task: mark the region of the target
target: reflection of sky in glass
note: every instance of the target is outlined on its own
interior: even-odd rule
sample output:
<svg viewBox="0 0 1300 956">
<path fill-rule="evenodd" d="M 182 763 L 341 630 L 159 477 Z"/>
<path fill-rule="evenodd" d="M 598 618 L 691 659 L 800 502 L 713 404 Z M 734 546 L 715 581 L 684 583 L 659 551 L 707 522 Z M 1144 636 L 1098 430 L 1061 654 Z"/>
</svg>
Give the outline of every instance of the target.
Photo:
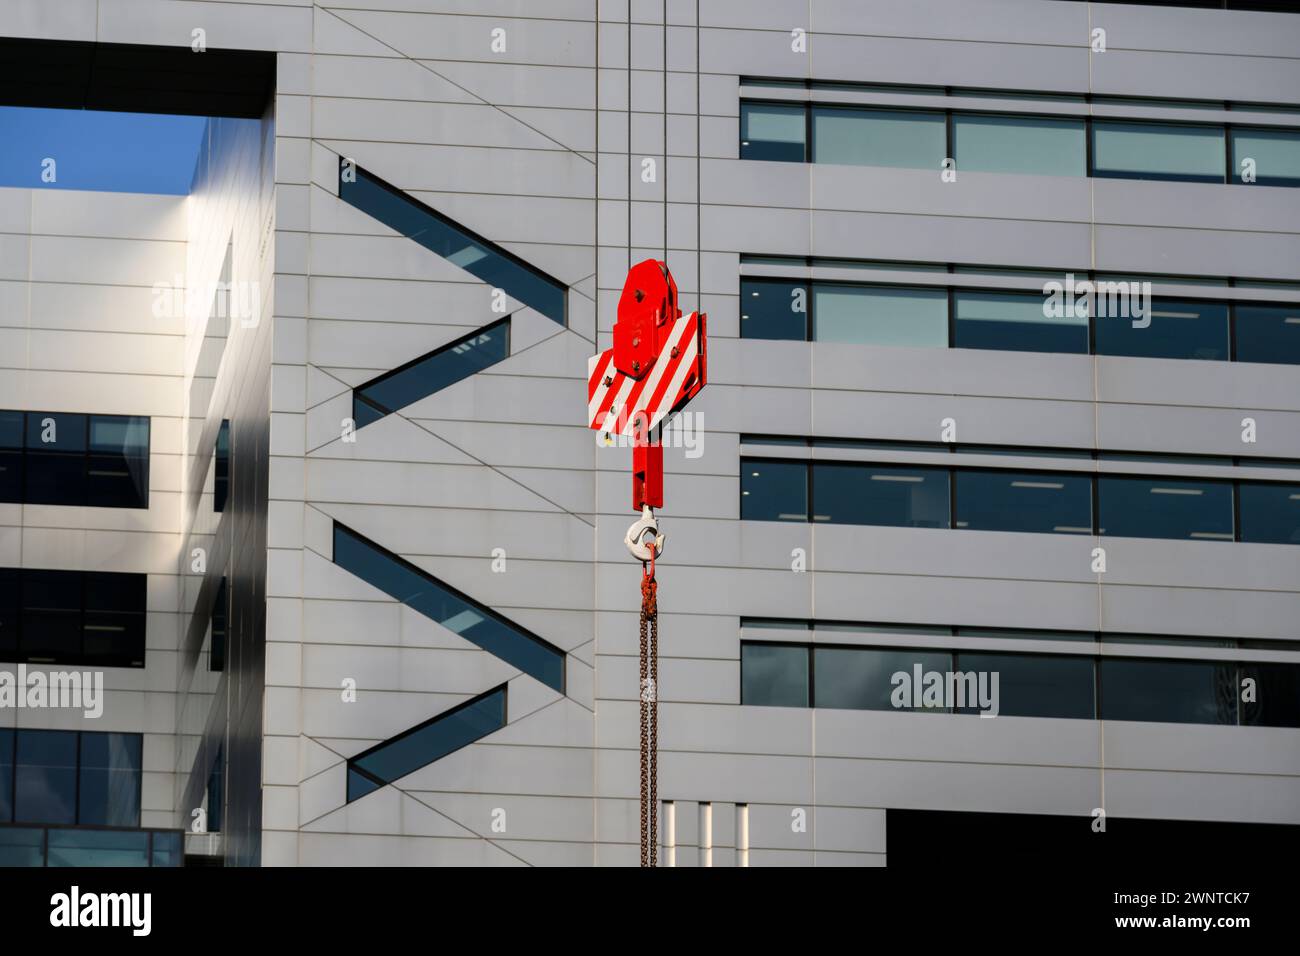
<svg viewBox="0 0 1300 956">
<path fill-rule="evenodd" d="M 205 126 L 204 117 L 18 107 L 0 107 L 0 186 L 48 189 L 71 189 L 188 195 Z M 55 182 L 43 182 L 44 160 L 55 159 Z"/>
</svg>

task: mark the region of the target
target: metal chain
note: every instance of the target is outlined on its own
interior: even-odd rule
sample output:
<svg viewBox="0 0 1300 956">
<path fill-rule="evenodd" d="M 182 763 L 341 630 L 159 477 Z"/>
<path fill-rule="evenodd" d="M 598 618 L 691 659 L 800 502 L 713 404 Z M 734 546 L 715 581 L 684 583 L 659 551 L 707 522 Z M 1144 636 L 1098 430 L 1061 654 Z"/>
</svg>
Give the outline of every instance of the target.
<svg viewBox="0 0 1300 956">
<path fill-rule="evenodd" d="M 658 637 L 657 608 L 654 608 L 657 586 L 652 579 L 651 584 L 651 605 L 649 642 L 650 672 L 651 689 L 649 742 L 650 786 L 650 867 L 657 867 L 658 825 L 659 802 L 657 796 L 657 755 L 658 673 Z"/>
<path fill-rule="evenodd" d="M 640 623 L 640 759 L 641 785 L 640 824 L 641 866 L 646 867 L 657 867 L 658 804 L 657 795 L 657 732 L 658 664 L 657 583 L 653 575 L 653 560 L 643 572 Z"/>
</svg>

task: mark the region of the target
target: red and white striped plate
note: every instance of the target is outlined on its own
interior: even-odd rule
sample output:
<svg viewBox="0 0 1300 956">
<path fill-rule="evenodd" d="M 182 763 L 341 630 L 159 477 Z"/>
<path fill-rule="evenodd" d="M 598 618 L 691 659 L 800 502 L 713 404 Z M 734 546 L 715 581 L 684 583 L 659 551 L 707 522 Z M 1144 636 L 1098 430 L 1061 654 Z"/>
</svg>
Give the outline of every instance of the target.
<svg viewBox="0 0 1300 956">
<path fill-rule="evenodd" d="M 706 314 L 693 313 L 679 317 L 674 321 L 665 339 L 659 356 L 647 375 L 637 381 L 614 368 L 612 348 L 589 358 L 588 407 L 589 427 L 610 434 L 632 437 L 636 413 L 646 411 L 651 430 L 698 393 L 706 382 Z"/>
</svg>

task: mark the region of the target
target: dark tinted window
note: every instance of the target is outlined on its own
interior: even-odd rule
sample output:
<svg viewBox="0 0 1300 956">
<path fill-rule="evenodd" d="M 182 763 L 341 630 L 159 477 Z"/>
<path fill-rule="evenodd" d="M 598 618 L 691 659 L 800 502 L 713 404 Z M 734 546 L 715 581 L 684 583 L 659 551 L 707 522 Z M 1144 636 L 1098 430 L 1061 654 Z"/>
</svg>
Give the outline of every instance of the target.
<svg viewBox="0 0 1300 956">
<path fill-rule="evenodd" d="M 983 530 L 1090 534 L 1092 529 L 1091 502 L 1092 481 L 1089 476 L 1049 472 L 1012 472 L 973 470 L 957 472 L 955 477 L 956 527 Z"/>
<path fill-rule="evenodd" d="M 430 395 L 507 358 L 509 354 L 510 320 L 507 318 L 461 338 L 433 352 L 402 368 L 386 374 L 356 389 L 354 393 L 354 420 L 358 428 Z"/>
<path fill-rule="evenodd" d="M 741 647 L 741 676 L 742 682 L 741 701 L 743 705 L 802 707 L 809 706 L 809 673 L 808 664 L 809 648 L 805 645 L 787 645 L 760 643 L 744 643 Z"/>
<path fill-rule="evenodd" d="M 505 619 L 489 608 L 462 595 L 431 576 L 336 523 L 334 537 L 334 563 L 483 649 L 563 693 L 565 656 L 560 650 Z"/>
<path fill-rule="evenodd" d="M 741 518 L 745 520 L 761 520 L 808 521 L 807 496 L 808 464 L 798 462 L 784 462 L 761 459 L 741 459 Z"/>
<path fill-rule="evenodd" d="M 952 657 L 948 652 L 906 649 L 877 649 L 814 647 L 814 684 L 815 706 L 826 708 L 911 711 L 932 709 L 947 710 L 943 704 L 926 706 L 924 695 L 925 673 L 933 671 L 945 675 L 951 668 Z M 915 686 L 920 674 L 921 687 Z M 912 705 L 921 700 L 920 708 Z"/>
<path fill-rule="evenodd" d="M 24 569 L 21 573 L 23 605 L 21 647 L 23 655 L 30 660 L 52 662 L 71 662 L 81 654 L 82 642 L 83 574 L 75 572 Z"/>
<path fill-rule="evenodd" d="M 9 729 L 0 729 L 0 823 L 10 823 L 13 818 L 14 758 L 14 731 Z M 4 860 L 0 857 L 0 866 Z"/>
<path fill-rule="evenodd" d="M 806 111 L 805 106 L 742 102 L 740 121 L 740 159 L 803 162 L 806 157 L 805 141 Z"/>
<path fill-rule="evenodd" d="M 1300 544 L 1300 485 L 1253 483 L 1241 483 L 1238 487 L 1241 530 L 1240 537 L 1242 541 L 1265 543 Z"/>
<path fill-rule="evenodd" d="M 26 501 L 35 504 L 83 504 L 86 500 L 87 415 L 29 411 L 26 417 Z"/>
<path fill-rule="evenodd" d="M 207 783 L 207 832 L 214 833 L 222 831 L 224 803 L 224 771 L 225 767 L 224 746 L 218 746 L 217 753 Z"/>
<path fill-rule="evenodd" d="M 209 659 L 209 670 L 215 672 L 224 671 L 228 613 L 228 590 L 227 579 L 223 576 L 220 581 L 213 603 L 210 617 L 211 627 L 211 637 Z"/>
<path fill-rule="evenodd" d="M 948 473 L 945 469 L 839 463 L 814 463 L 812 484 L 813 521 L 854 524 L 934 528 L 949 528 L 949 502 Z"/>
<path fill-rule="evenodd" d="M 147 591 L 147 575 L 132 573 L 61 571 L 33 569 L 0 569 L 0 647 L 6 659 L 44 663 L 74 663 L 108 666 L 143 667 L 145 658 Z"/>
<path fill-rule="evenodd" d="M 115 416 L 91 416 L 89 420 L 89 454 L 87 464 L 87 484 L 86 505 L 105 507 L 148 507 L 149 419 L 141 417 Z"/>
<path fill-rule="evenodd" d="M 808 332 L 809 289 L 806 283 L 794 281 L 743 279 L 741 283 L 740 314 L 740 337 L 775 340 L 806 340 Z"/>
<path fill-rule="evenodd" d="M 1098 480 L 1100 534 L 1125 537 L 1165 538 L 1232 541 L 1234 535 L 1233 508 L 1233 491 L 1231 483 L 1167 478 L 1150 478 L 1101 476 Z"/>
<path fill-rule="evenodd" d="M 1095 320 L 1096 354 L 1226 361 L 1230 358 L 1227 304 L 1221 303 L 1197 302 L 1156 299 L 1149 303 L 1150 315 L 1137 320 L 1119 315 L 1099 316 Z M 1149 318 L 1149 325 L 1142 326 Z"/>
<path fill-rule="evenodd" d="M 144 666 L 146 633 L 147 576 L 140 574 L 85 572 L 84 577 L 85 609 L 81 658 L 84 662 L 109 666 Z"/>
<path fill-rule="evenodd" d="M 970 348 L 1045 352 L 1088 353 L 1088 320 L 1086 314 L 1056 318 L 1044 314 L 1045 296 L 1035 293 L 976 292 L 960 290 L 954 293 L 955 317 L 954 345 L 959 348 Z"/>
<path fill-rule="evenodd" d="M 1287 306 L 1269 306 L 1235 305 L 1236 359 L 1244 362 L 1290 364 L 1300 364 L 1300 303 Z"/>
<path fill-rule="evenodd" d="M 349 761 L 347 796 L 349 802 L 410 773 L 503 727 L 506 719 L 506 691 L 503 685 L 450 711 L 445 712 L 422 725 L 376 747 Z"/>
<path fill-rule="evenodd" d="M 1010 716 L 1091 719 L 1095 718 L 1094 695 L 1094 658 L 1050 655 L 1019 655 L 961 651 L 956 654 L 956 670 L 963 673 L 987 674 L 984 685 L 992 689 L 992 675 L 997 674 L 998 714 Z M 981 707 L 969 706 L 959 711 L 963 713 L 978 713 Z M 978 686 L 966 680 L 964 687 Z"/>
<path fill-rule="evenodd" d="M 1241 665 L 1241 678 L 1255 681 L 1253 701 L 1241 700 L 1241 723 L 1259 726 L 1290 727 L 1300 727 L 1300 666 L 1287 664 L 1261 663 L 1249 663 Z"/>
<path fill-rule="evenodd" d="M 214 511 L 219 513 L 224 511 L 228 499 L 230 467 L 230 420 L 223 420 L 219 428 L 214 451 L 214 490 L 213 507 Z"/>
<path fill-rule="evenodd" d="M 10 411 L 0 411 L 0 502 L 22 502 L 24 485 L 23 446 L 24 417 L 22 412 Z"/>
<path fill-rule="evenodd" d="M 140 824 L 141 756 L 142 737 L 138 734 L 104 733 L 85 733 L 80 736 L 79 799 L 78 822 L 82 824 L 128 827 L 136 827 Z"/>
<path fill-rule="evenodd" d="M 492 286 L 501 288 L 509 295 L 558 323 L 565 324 L 566 286 L 524 262 L 501 247 L 480 237 L 407 194 L 383 182 L 364 170 L 355 167 L 353 178 L 344 160 L 340 165 L 339 197 Z"/>
<path fill-rule="evenodd" d="M 72 731 L 22 730 L 17 731 L 14 822 L 59 823 L 76 823 L 77 753 L 77 733 Z"/>
<path fill-rule="evenodd" d="M 21 595 L 19 572 L 15 570 L 0 568 L 0 661 L 17 661 L 19 652 L 19 638 Z"/>
<path fill-rule="evenodd" d="M 1233 724 L 1237 722 L 1236 664 L 1194 661 L 1142 660 L 1106 658 L 1101 661 L 1101 715 L 1103 719 L 1189 723 Z"/>
</svg>

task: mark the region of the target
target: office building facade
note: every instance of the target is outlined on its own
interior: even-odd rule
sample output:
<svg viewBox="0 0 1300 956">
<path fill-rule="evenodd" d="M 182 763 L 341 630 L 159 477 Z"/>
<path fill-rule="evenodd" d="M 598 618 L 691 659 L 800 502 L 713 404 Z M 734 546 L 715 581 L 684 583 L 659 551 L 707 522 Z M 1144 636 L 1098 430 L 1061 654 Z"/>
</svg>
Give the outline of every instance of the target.
<svg viewBox="0 0 1300 956">
<path fill-rule="evenodd" d="M 638 860 L 638 621 L 641 569 L 625 552 L 631 450 L 585 427 L 586 358 L 607 347 L 627 268 L 649 257 L 669 263 L 685 310 L 708 313 L 710 382 L 676 426 L 666 457 L 665 552 L 660 563 L 660 865 L 908 865 L 931 837 L 989 827 L 1008 840 L 1044 830 L 1071 847 L 1156 827 L 1290 839 L 1300 808 L 1300 16 L 1289 11 L 1032 0 L 657 0 L 250 2 L 151 0 L 3 1 L 4 104 L 210 115 L 188 197 L 0 187 L 0 670 L 103 672 L 103 710 L 0 707 L 0 849 L 8 862 L 223 862 L 228 865 L 634 865 Z"/>
</svg>

